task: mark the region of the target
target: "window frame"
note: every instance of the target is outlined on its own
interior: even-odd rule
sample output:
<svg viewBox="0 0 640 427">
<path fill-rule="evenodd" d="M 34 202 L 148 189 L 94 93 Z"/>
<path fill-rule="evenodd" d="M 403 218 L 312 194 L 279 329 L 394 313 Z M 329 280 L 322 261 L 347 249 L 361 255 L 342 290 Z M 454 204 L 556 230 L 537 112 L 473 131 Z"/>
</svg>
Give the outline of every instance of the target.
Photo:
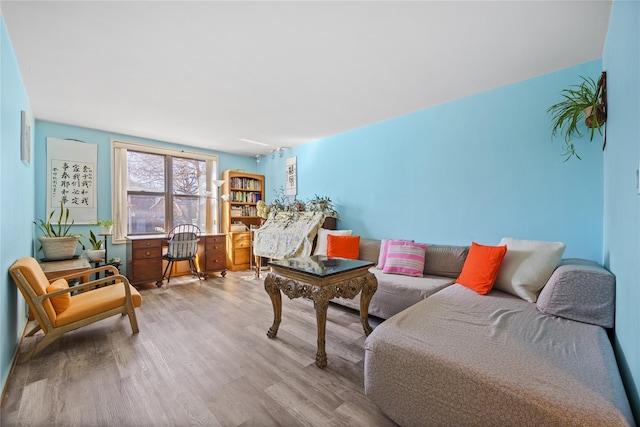
<svg viewBox="0 0 640 427">
<path fill-rule="evenodd" d="M 218 155 L 185 150 L 168 148 L 116 139 L 111 139 L 111 183 L 112 217 L 114 224 L 112 240 L 113 244 L 126 243 L 127 229 L 127 151 L 134 151 L 165 156 L 165 190 L 164 194 L 165 200 L 165 222 L 167 221 L 170 210 L 169 203 L 173 203 L 173 195 L 172 176 L 168 167 L 171 163 L 166 156 L 205 161 L 206 165 L 205 219 L 206 229 L 201 231 L 208 233 L 213 233 L 215 229 L 219 229 L 218 218 L 214 207 L 215 193 L 215 187 L 213 181 L 218 174 Z M 146 235 L 142 233 L 133 235 Z M 145 233 L 149 234 L 159 234 L 157 233 Z"/>
</svg>

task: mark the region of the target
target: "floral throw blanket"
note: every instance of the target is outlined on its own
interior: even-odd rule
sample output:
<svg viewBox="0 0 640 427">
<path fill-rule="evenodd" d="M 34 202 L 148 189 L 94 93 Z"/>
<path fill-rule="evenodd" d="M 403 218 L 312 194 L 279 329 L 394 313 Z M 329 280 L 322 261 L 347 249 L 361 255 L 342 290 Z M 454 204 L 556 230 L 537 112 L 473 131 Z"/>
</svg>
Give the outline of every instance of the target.
<svg viewBox="0 0 640 427">
<path fill-rule="evenodd" d="M 317 212 L 280 212 L 275 215 L 271 215 L 262 227 L 255 231 L 254 240 L 254 255 L 275 259 L 310 256 L 313 243 L 318 230 L 324 222 L 324 214 Z"/>
</svg>

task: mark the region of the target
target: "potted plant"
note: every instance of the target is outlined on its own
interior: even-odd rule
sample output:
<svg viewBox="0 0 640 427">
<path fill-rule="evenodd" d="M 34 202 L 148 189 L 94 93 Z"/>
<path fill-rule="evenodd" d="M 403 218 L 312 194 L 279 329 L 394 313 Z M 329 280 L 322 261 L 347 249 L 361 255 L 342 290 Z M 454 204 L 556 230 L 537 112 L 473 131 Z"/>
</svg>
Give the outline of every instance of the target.
<svg viewBox="0 0 640 427">
<path fill-rule="evenodd" d="M 561 92 L 562 100 L 548 108 L 547 112 L 552 118 L 552 137 L 564 136 L 566 161 L 575 155 L 580 160 L 572 139 L 582 137 L 581 124 L 583 119 L 586 127 L 590 129 L 590 140 L 593 140 L 596 130 L 602 135 L 601 128 L 606 121 L 606 74 L 604 71 L 597 84 L 592 78 L 581 76 L 582 83 L 578 85 L 573 85 Z"/>
<path fill-rule="evenodd" d="M 92 262 L 100 262 L 105 258 L 105 254 L 106 250 L 102 248 L 103 241 L 96 237 L 96 235 L 90 229 L 90 234 L 89 241 L 91 245 L 92 249 L 85 250 L 88 259 Z"/>
<path fill-rule="evenodd" d="M 315 212 L 321 212 L 330 217 L 338 219 L 338 213 L 335 208 L 332 201 L 329 197 L 321 197 L 317 195 L 307 201 L 307 210 Z"/>
<path fill-rule="evenodd" d="M 102 234 L 104 234 L 111 235 L 113 230 L 114 223 L 112 219 L 100 219 L 97 221 L 97 225 L 102 227 Z"/>
<path fill-rule="evenodd" d="M 33 223 L 42 231 L 43 236 L 38 236 L 45 259 L 50 260 L 61 260 L 70 259 L 74 257 L 77 245 L 80 237 L 71 233 L 71 227 L 74 223 L 74 219 L 70 221 L 70 212 L 69 208 L 65 208 L 62 201 L 60 204 L 60 212 L 57 222 L 51 222 L 55 214 L 55 210 L 51 211 L 46 221 L 41 219 Z"/>
<path fill-rule="evenodd" d="M 280 214 L 278 222 L 282 223 L 285 227 L 296 221 L 302 216 L 304 212 L 318 212 L 323 213 L 330 224 L 330 228 L 335 229 L 338 218 L 338 213 L 329 197 L 322 197 L 317 195 L 305 202 L 296 198 L 295 196 L 287 196 L 282 186 L 279 191 L 276 191 L 276 196 L 270 206 L 263 202 L 257 204 L 258 212 L 258 216 L 267 219 Z"/>
</svg>

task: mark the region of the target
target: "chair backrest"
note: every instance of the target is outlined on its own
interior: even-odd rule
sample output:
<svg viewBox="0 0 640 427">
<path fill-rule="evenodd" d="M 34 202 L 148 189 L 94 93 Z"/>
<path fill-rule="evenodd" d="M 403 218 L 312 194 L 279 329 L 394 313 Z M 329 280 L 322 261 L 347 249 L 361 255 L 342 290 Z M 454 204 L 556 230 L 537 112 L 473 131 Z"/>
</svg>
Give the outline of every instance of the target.
<svg viewBox="0 0 640 427">
<path fill-rule="evenodd" d="M 168 236 L 168 245 L 167 254 L 173 258 L 193 258 L 197 254 L 200 231 L 198 227 L 194 225 L 184 224 L 175 227 L 170 232 Z"/>
<path fill-rule="evenodd" d="M 10 267 L 10 273 L 16 285 L 27 302 L 31 312 L 35 316 L 41 327 L 47 333 L 49 329 L 48 325 L 52 325 L 56 318 L 56 313 L 49 298 L 45 299 L 42 303 L 42 306 L 33 302 L 37 297 L 46 294 L 49 282 L 41 267 L 35 258 L 31 257 L 22 257 Z"/>
</svg>

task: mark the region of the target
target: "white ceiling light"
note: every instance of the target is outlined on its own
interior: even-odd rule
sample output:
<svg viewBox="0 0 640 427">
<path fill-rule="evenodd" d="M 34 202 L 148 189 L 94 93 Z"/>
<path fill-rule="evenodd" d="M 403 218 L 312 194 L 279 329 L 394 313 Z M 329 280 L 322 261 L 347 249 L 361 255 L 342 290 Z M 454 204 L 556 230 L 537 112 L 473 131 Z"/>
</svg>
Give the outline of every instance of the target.
<svg viewBox="0 0 640 427">
<path fill-rule="evenodd" d="M 262 146 L 269 146 L 269 144 L 264 143 L 251 140 L 247 139 L 240 138 L 239 141 L 242 141 Z"/>
</svg>

